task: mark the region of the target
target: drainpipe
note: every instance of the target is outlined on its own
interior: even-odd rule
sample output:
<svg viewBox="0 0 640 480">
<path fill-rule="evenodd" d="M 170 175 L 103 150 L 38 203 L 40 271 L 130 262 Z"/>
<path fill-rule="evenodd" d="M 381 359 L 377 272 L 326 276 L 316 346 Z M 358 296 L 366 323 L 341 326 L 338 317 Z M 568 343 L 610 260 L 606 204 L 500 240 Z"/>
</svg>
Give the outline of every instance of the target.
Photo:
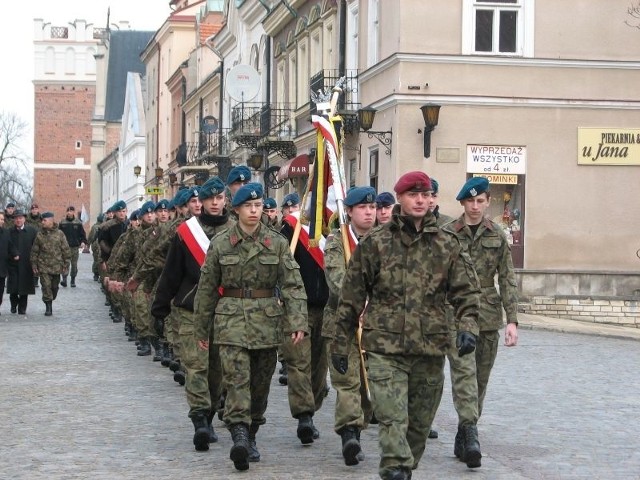
<svg viewBox="0 0 640 480">
<path fill-rule="evenodd" d="M 339 29 L 339 66 L 338 64 L 339 75 L 337 76 L 341 77 L 346 75 L 346 30 L 346 0 L 341 0 L 340 5 L 340 10 L 339 14 L 340 18 Z"/>
</svg>

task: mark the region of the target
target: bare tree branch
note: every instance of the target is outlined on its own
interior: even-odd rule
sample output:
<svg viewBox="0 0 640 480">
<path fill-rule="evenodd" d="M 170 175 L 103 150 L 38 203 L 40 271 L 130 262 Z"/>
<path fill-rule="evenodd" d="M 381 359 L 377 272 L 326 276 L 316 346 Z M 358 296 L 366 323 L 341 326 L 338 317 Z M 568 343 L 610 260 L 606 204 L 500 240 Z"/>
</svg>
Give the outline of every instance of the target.
<svg viewBox="0 0 640 480">
<path fill-rule="evenodd" d="M 26 123 L 14 114 L 1 111 L 0 117 L 0 208 L 10 201 L 25 207 L 32 201 L 32 183 L 27 165 L 26 156 L 19 145 L 28 127 Z"/>
</svg>

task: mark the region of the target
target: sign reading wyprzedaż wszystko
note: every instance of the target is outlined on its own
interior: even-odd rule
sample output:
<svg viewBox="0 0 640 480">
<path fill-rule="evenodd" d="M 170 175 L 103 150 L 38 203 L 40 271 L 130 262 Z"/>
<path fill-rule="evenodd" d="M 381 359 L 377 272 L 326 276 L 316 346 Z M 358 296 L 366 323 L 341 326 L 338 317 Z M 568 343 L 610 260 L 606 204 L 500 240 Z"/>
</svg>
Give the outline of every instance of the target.
<svg viewBox="0 0 640 480">
<path fill-rule="evenodd" d="M 578 128 L 578 164 L 587 165 L 640 165 L 640 129 L 590 128 Z"/>
<path fill-rule="evenodd" d="M 526 146 L 495 145 L 467 145 L 467 173 L 520 174 L 524 175 L 526 172 Z"/>
</svg>

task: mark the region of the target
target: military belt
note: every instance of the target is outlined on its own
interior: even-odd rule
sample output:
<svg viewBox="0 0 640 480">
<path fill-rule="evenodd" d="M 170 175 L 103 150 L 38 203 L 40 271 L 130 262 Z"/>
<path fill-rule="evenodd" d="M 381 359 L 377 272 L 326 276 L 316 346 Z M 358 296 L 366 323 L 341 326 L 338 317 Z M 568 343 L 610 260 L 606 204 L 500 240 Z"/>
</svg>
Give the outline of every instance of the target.
<svg viewBox="0 0 640 480">
<path fill-rule="evenodd" d="M 493 279 L 480 279 L 480 286 L 483 288 L 489 287 L 493 287 L 495 284 Z"/>
<path fill-rule="evenodd" d="M 266 298 L 273 297 L 277 296 L 275 289 L 260 289 L 238 288 L 233 289 L 224 288 L 223 297 L 240 298 Z"/>
</svg>

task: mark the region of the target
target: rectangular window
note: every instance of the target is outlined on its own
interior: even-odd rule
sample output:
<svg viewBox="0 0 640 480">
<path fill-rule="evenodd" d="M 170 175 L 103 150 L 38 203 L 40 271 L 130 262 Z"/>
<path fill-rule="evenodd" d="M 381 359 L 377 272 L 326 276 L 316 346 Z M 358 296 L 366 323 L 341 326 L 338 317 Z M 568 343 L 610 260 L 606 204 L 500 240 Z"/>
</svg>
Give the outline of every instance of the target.
<svg viewBox="0 0 640 480">
<path fill-rule="evenodd" d="M 349 161 L 349 186 L 351 187 L 355 187 L 356 183 L 356 160 L 354 159 Z"/>
<path fill-rule="evenodd" d="M 378 161 L 379 157 L 378 150 L 376 149 L 369 152 L 369 166 L 370 186 L 377 190 L 378 182 Z"/>
<path fill-rule="evenodd" d="M 511 0 L 464 0 L 463 17 L 463 54 L 516 55 L 533 57 L 533 23 L 535 8 L 535 0 Z"/>
</svg>

